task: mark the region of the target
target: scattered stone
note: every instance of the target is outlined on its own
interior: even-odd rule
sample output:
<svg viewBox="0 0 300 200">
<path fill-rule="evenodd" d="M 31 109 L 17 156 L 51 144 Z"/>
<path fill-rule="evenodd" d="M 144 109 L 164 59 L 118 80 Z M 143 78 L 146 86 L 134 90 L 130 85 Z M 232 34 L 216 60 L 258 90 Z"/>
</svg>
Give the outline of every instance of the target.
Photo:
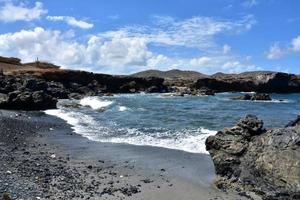
<svg viewBox="0 0 300 200">
<path fill-rule="evenodd" d="M 141 182 L 148 183 L 152 183 L 153 181 L 149 179 L 144 179 L 140 181 L 143 181 Z"/>
<path fill-rule="evenodd" d="M 2 199 L 5 200 L 11 200 L 11 199 L 7 193 L 4 193 Z"/>
<path fill-rule="evenodd" d="M 92 168 L 93 170 L 93 166 L 89 165 L 86 167 L 91 170 Z"/>
</svg>

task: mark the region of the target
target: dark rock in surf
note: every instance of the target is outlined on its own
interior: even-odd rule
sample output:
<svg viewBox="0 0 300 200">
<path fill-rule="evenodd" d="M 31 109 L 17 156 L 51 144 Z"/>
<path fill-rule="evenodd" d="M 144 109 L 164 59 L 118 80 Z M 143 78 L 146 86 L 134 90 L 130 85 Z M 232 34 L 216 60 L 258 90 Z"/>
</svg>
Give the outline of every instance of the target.
<svg viewBox="0 0 300 200">
<path fill-rule="evenodd" d="M 270 95 L 268 94 L 256 94 L 252 95 L 248 94 L 246 94 L 243 96 L 233 97 L 230 99 L 235 100 L 243 100 L 258 101 L 270 101 L 272 100 Z"/>
<path fill-rule="evenodd" d="M 199 91 L 198 90 L 198 94 L 202 95 L 213 96 L 215 95 L 215 92 L 213 90 L 207 89 L 203 89 Z"/>
<path fill-rule="evenodd" d="M 255 193 L 266 199 L 296 199 L 300 197 L 300 131 L 299 126 L 277 129 L 264 130 L 263 126 L 263 122 L 256 117 L 250 115 L 240 121 L 233 127 L 219 132 L 214 136 L 210 136 L 206 141 L 206 148 L 209 152 L 214 163 L 216 172 L 218 176 L 216 183 L 217 187 L 224 189 L 232 189 L 249 193 Z"/>
<path fill-rule="evenodd" d="M 294 120 L 290 122 L 286 125 L 286 127 L 290 127 L 299 126 L 300 124 L 300 115 L 298 115 L 298 117 Z"/>
</svg>

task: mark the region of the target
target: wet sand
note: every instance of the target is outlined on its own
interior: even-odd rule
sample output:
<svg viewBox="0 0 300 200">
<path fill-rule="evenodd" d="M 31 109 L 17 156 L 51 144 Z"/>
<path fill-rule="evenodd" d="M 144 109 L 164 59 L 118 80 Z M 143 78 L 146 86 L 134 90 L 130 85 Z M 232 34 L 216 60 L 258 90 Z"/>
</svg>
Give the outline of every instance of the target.
<svg viewBox="0 0 300 200">
<path fill-rule="evenodd" d="M 71 128 L 64 121 L 40 112 L 22 112 L 0 111 L 0 163 L 1 167 L 0 174 L 0 193 L 6 192 L 13 199 L 109 199 L 178 200 L 186 199 L 190 200 L 225 199 L 241 199 L 245 198 L 236 194 L 219 191 L 213 187 L 214 171 L 213 164 L 209 156 L 204 154 L 194 154 L 181 151 L 155 147 L 93 142 L 74 133 Z"/>
</svg>

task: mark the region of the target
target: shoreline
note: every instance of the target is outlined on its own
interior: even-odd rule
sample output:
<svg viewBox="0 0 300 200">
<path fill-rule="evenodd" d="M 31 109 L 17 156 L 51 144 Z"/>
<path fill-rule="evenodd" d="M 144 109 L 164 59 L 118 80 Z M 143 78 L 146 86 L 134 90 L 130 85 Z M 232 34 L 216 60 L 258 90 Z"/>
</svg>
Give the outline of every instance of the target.
<svg viewBox="0 0 300 200">
<path fill-rule="evenodd" d="M 244 197 L 231 193 L 226 193 L 219 191 L 212 186 L 212 182 L 215 175 L 213 165 L 209 155 L 193 154 L 181 151 L 153 147 L 93 142 L 72 132 L 70 126 L 60 119 L 40 112 L 1 111 L 1 123 L 2 129 L 0 146 L 1 154 L 1 165 L 4 166 L 0 173 L 0 192 L 7 192 L 12 199 L 22 198 L 27 199 L 143 199 L 241 199 Z"/>
</svg>

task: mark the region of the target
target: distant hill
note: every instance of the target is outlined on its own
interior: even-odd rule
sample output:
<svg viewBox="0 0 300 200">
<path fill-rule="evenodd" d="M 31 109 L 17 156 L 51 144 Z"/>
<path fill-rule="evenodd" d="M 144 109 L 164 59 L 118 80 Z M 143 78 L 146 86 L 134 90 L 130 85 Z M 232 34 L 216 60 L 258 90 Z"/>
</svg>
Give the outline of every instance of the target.
<svg viewBox="0 0 300 200">
<path fill-rule="evenodd" d="M 153 70 L 148 70 L 136 73 L 131 75 L 131 76 L 138 77 L 146 78 L 147 77 L 157 77 L 166 79 L 179 80 L 179 79 L 184 80 L 196 80 L 200 78 L 208 77 L 210 77 L 206 75 L 198 72 L 192 71 L 186 71 L 175 69 L 167 71 Z"/>
</svg>

